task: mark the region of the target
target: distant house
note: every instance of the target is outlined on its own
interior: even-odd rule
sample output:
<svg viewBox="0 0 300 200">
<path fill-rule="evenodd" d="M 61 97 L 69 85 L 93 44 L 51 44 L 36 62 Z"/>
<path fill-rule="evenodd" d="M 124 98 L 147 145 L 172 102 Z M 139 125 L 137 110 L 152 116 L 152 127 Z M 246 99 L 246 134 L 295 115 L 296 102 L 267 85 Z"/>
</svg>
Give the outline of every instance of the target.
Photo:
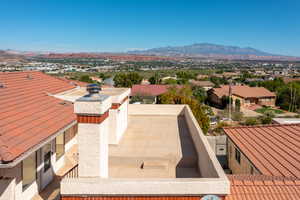
<svg viewBox="0 0 300 200">
<path fill-rule="evenodd" d="M 300 143 L 298 142 L 300 138 L 300 124 L 272 124 L 274 125 L 233 127 L 225 127 L 224 131 L 228 138 L 227 146 L 228 152 L 228 164 L 233 174 L 259 174 L 276 177 L 283 177 L 300 178 Z"/>
<path fill-rule="evenodd" d="M 92 78 L 90 79 L 99 83 L 101 83 L 103 81 L 102 78 L 101 78 L 94 76 L 89 77 Z"/>
<path fill-rule="evenodd" d="M 151 83 L 147 80 L 149 79 L 143 79 L 141 83 L 143 85 L 149 85 Z"/>
<path fill-rule="evenodd" d="M 265 88 L 261 87 L 251 87 L 243 85 L 233 85 L 235 86 L 231 86 L 233 103 L 237 99 L 239 99 L 241 103 L 241 106 L 247 107 L 248 106 L 255 104 L 263 106 L 269 106 L 274 107 L 275 105 L 275 101 L 276 97 L 275 93 L 271 92 Z M 222 106 L 222 97 L 225 96 L 229 96 L 229 85 L 223 85 L 219 88 L 212 88 L 212 89 L 208 91 L 208 96 L 211 103 Z"/>
<path fill-rule="evenodd" d="M 208 78 L 210 76 L 203 74 L 198 74 L 196 78 L 198 80 L 205 79 L 203 78 Z"/>
<path fill-rule="evenodd" d="M 210 81 L 202 81 L 190 80 L 190 83 L 195 86 L 199 86 L 204 88 L 205 90 L 206 91 L 207 91 L 213 88 L 214 87 L 214 83 L 213 83 Z"/>
<path fill-rule="evenodd" d="M 146 102 L 143 100 L 147 99 L 147 102 L 156 103 L 157 101 L 157 97 L 162 94 L 167 92 L 169 85 L 133 85 L 131 89 L 130 99 L 131 98 L 135 96 L 138 96 L 142 98 L 144 103 Z"/>
<path fill-rule="evenodd" d="M 297 81 L 300 82 L 300 77 L 292 78 L 288 77 L 284 77 L 283 79 L 284 83 L 297 82 Z"/>
<path fill-rule="evenodd" d="M 167 85 L 133 85 L 131 90 L 131 94 L 130 96 L 142 95 L 145 96 L 158 96 L 166 92 L 169 86 Z"/>
</svg>

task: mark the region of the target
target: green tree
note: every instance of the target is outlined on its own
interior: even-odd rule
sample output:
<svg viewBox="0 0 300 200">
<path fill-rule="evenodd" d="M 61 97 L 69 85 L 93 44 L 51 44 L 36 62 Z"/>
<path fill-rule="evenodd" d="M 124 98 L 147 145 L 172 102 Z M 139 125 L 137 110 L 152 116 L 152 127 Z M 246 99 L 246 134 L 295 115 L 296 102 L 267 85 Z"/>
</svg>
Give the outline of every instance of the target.
<svg viewBox="0 0 300 200">
<path fill-rule="evenodd" d="M 205 89 L 199 86 L 193 86 L 192 89 L 193 95 L 200 103 L 204 103 L 206 101 L 207 97 L 207 92 L 204 90 Z"/>
<path fill-rule="evenodd" d="M 236 112 L 240 112 L 241 103 L 239 99 L 236 99 L 235 102 L 235 110 Z"/>
<path fill-rule="evenodd" d="M 176 85 L 177 84 L 177 80 L 170 78 L 165 80 L 164 81 L 163 83 L 167 85 Z"/>
<path fill-rule="evenodd" d="M 104 80 L 111 77 L 109 74 L 101 73 L 99 75 L 99 79 L 100 77 L 103 81 Z"/>
<path fill-rule="evenodd" d="M 272 120 L 272 118 L 268 116 L 262 116 L 260 119 L 261 123 L 264 124 L 271 124 Z"/>
<path fill-rule="evenodd" d="M 115 87 L 127 87 L 131 88 L 133 84 L 140 84 L 143 78 L 143 77 L 138 74 L 139 73 L 133 72 L 129 72 L 131 73 L 119 73 L 115 75 L 114 79 Z"/>
<path fill-rule="evenodd" d="M 161 81 L 160 77 L 158 73 L 155 73 L 154 76 L 150 77 L 149 80 L 150 84 L 160 84 L 161 82 Z"/>
<path fill-rule="evenodd" d="M 197 121 L 205 134 L 206 134 L 210 126 L 210 123 L 208 115 L 206 114 L 202 104 L 201 104 L 193 97 L 193 93 L 190 87 L 186 86 L 181 88 L 172 87 L 167 90 L 169 91 L 162 95 L 161 96 L 161 103 L 164 104 L 185 104 L 189 105 L 190 108 Z"/>
<path fill-rule="evenodd" d="M 93 83 L 93 80 L 91 79 L 90 78 L 88 75 L 82 75 L 79 79 L 79 81 L 90 83 Z"/>
<path fill-rule="evenodd" d="M 248 118 L 247 120 L 246 118 L 245 125 L 249 126 L 254 125 L 260 124 L 259 123 L 256 118 Z"/>
</svg>

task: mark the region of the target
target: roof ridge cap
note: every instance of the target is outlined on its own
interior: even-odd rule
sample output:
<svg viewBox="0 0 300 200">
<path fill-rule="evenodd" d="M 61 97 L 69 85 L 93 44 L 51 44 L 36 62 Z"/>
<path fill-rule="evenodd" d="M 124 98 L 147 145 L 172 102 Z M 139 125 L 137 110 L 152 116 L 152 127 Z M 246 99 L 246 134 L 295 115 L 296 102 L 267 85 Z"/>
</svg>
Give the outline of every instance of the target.
<svg viewBox="0 0 300 200">
<path fill-rule="evenodd" d="M 223 127 L 223 129 L 229 129 L 244 128 L 252 128 L 267 127 L 274 127 L 289 126 L 300 126 L 300 123 L 294 123 L 292 124 L 269 124 L 253 125 L 249 125 L 233 126 Z"/>
</svg>

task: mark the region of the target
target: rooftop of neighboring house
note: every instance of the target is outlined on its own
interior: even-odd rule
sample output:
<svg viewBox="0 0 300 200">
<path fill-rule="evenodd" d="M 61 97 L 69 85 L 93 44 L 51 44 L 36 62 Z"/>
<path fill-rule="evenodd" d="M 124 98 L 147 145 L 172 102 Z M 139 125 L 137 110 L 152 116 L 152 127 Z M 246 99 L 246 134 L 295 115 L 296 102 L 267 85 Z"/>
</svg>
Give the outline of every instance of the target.
<svg viewBox="0 0 300 200">
<path fill-rule="evenodd" d="M 272 176 L 258 175 L 228 175 L 231 184 L 230 189 L 230 194 L 225 197 L 225 200 L 263 200 L 268 199 L 277 200 L 281 200 L 300 199 L 300 180 L 295 178 L 288 178 Z"/>
<path fill-rule="evenodd" d="M 133 85 L 131 89 L 131 94 L 130 96 L 142 95 L 143 96 L 157 96 L 167 92 L 169 86 L 167 85 L 154 85 L 150 84 L 152 85 Z"/>
<path fill-rule="evenodd" d="M 52 135 L 76 121 L 76 116 L 73 112 L 73 105 L 69 102 L 57 99 L 53 95 L 76 88 L 75 85 L 62 79 L 47 75 L 41 72 L 30 71 L 26 72 L 0 72 L 0 82 L 2 86 L 0 90 L 0 162 L 4 163 L 8 163 L 18 158 L 26 152 L 40 144 Z"/>
<path fill-rule="evenodd" d="M 296 81 L 300 81 L 300 77 L 293 78 L 289 77 L 284 77 L 283 80 L 286 84 L 287 83 Z"/>
<path fill-rule="evenodd" d="M 251 87 L 244 85 L 233 85 L 232 87 L 231 85 L 232 93 L 233 95 L 238 96 L 242 98 L 255 98 L 272 97 L 276 97 L 275 93 L 271 92 L 265 88 L 263 87 Z M 222 85 L 218 88 L 213 88 L 212 91 L 215 94 L 220 98 L 222 98 L 222 96 L 228 96 L 229 94 L 229 85 Z"/>
<path fill-rule="evenodd" d="M 300 124 L 272 124 L 272 125 L 229 127 L 225 127 L 224 130 L 227 136 L 261 173 L 265 175 L 289 177 L 293 177 L 300 178 Z"/>
</svg>

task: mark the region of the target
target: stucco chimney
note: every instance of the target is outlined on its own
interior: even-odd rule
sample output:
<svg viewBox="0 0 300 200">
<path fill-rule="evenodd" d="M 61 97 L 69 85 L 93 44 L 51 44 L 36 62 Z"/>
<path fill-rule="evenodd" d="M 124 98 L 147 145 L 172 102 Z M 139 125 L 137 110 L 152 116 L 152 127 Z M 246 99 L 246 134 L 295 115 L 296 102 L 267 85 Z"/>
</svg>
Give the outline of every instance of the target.
<svg viewBox="0 0 300 200">
<path fill-rule="evenodd" d="M 109 109 L 112 105 L 111 101 L 111 97 L 99 94 L 100 87 L 94 84 L 87 86 L 89 94 L 76 100 L 74 108 L 76 115 L 77 113 L 78 129 L 78 147 L 79 159 L 78 172 L 80 177 L 100 177 L 104 178 L 108 177 L 108 146 L 109 122 L 108 118 L 109 114 Z"/>
</svg>

